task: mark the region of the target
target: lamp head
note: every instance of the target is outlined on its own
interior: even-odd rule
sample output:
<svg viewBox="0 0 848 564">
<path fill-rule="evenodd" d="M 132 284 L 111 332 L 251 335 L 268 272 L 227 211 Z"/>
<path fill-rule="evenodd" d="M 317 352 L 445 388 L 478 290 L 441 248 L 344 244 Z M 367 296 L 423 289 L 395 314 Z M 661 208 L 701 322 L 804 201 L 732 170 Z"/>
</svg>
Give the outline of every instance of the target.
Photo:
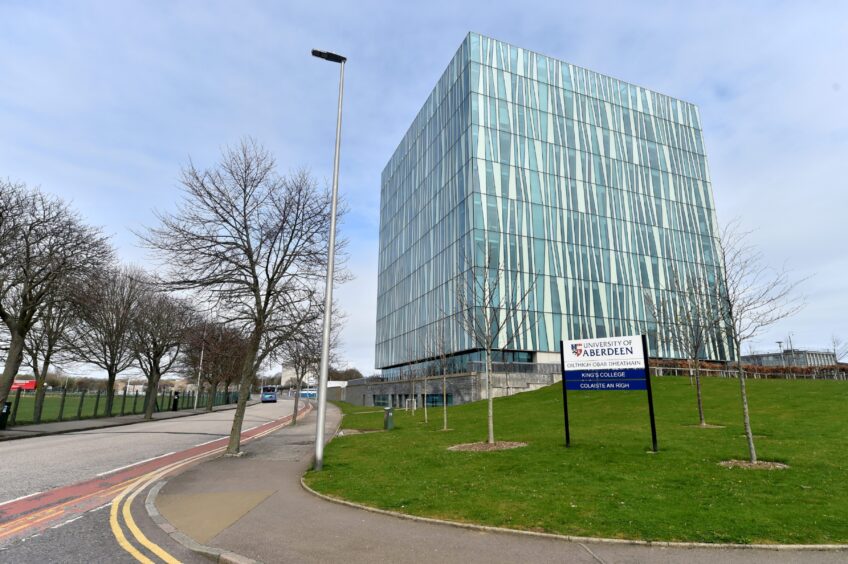
<svg viewBox="0 0 848 564">
<path fill-rule="evenodd" d="M 339 63 L 343 63 L 347 61 L 346 57 L 339 55 L 335 53 L 313 49 L 311 52 L 313 56 L 324 59 L 329 61 Z"/>
</svg>

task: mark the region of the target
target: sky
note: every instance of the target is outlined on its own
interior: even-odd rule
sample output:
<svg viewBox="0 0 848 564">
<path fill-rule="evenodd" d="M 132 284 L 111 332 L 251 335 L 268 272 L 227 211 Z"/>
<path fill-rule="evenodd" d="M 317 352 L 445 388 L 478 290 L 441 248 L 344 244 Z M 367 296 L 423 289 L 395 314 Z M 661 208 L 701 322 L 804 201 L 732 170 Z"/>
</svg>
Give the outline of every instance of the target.
<svg viewBox="0 0 848 564">
<path fill-rule="evenodd" d="M 322 183 L 331 183 L 339 66 L 309 56 L 313 47 L 347 55 L 339 190 L 350 207 L 339 232 L 349 240 L 349 268 L 356 279 L 335 290 L 338 301 L 347 314 L 341 357 L 367 375 L 373 373 L 375 326 L 380 173 L 467 32 L 474 31 L 692 102 L 700 107 L 719 223 L 739 217 L 770 266 L 791 269 L 808 304 L 801 312 L 764 332 L 750 348 L 770 351 L 790 335 L 796 347 L 828 348 L 832 334 L 848 340 L 848 173 L 848 4 L 839 2 L 571 2 L 396 2 L 35 1 L 0 0 L 0 177 L 38 186 L 67 200 L 91 222 L 112 235 L 122 261 L 152 265 L 132 231 L 156 224 L 154 210 L 173 211 L 178 198 L 178 175 L 190 159 L 199 166 L 213 166 L 224 147 L 252 135 L 275 155 L 282 175 L 305 166 Z"/>
</svg>

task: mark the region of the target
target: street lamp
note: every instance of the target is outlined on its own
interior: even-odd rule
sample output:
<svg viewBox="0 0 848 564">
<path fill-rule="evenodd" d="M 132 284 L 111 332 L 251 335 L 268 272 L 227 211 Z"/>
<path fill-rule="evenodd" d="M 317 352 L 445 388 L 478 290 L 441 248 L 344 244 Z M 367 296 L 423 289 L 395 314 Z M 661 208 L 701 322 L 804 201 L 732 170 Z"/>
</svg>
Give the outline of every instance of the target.
<svg viewBox="0 0 848 564">
<path fill-rule="evenodd" d="M 319 377 L 318 408 L 316 431 L 314 469 L 318 471 L 322 470 L 323 461 L 324 434 L 326 410 L 326 395 L 328 375 L 330 332 L 334 267 L 334 259 L 339 167 L 344 71 L 346 57 L 334 53 L 312 49 L 311 54 L 316 57 L 340 64 L 340 73 L 337 120 L 332 191 L 331 213 L 327 270 L 325 296 L 325 305 L 323 323 L 322 348 Z"/>
<path fill-rule="evenodd" d="M 202 345 L 197 378 L 197 388 L 195 392 L 194 405 L 194 410 L 196 411 L 198 407 L 198 403 L 200 392 L 201 378 L 202 370 L 205 348 L 205 342 L 207 325 L 204 323 L 203 335 L 202 340 Z"/>
</svg>

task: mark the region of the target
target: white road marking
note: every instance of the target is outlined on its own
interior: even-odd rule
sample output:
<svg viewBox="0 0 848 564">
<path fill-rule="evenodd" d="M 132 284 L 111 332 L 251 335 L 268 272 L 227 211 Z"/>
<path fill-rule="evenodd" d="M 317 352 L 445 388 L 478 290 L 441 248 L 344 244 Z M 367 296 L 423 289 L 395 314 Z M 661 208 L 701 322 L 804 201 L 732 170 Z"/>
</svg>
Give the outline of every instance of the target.
<svg viewBox="0 0 848 564">
<path fill-rule="evenodd" d="M 0 507 L 18 501 L 44 493 L 43 491 L 40 491 L 22 496 L 2 503 L 0 503 Z"/>
<path fill-rule="evenodd" d="M 50 529 L 56 529 L 60 528 L 77 520 L 82 518 L 85 515 L 80 515 L 66 521 L 50 527 Z"/>
<path fill-rule="evenodd" d="M 214 439 L 201 443 L 194 445 L 194 447 L 197 447 L 206 445 L 222 439 L 222 438 L 224 438 L 223 436 L 215 439 Z"/>
<path fill-rule="evenodd" d="M 140 461 L 127 465 L 116 468 L 111 470 L 96 474 L 97 477 L 101 477 L 110 474 L 129 468 L 139 465 L 161 458 L 174 454 L 177 451 L 173 451 L 157 456 L 153 457 Z"/>
</svg>

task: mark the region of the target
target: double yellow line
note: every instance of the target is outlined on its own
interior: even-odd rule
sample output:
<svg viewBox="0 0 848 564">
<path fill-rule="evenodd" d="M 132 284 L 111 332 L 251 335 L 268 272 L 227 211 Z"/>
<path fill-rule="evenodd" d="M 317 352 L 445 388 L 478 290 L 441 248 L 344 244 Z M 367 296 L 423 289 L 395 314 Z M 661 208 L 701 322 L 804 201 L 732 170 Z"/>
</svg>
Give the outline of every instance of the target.
<svg viewBox="0 0 848 564">
<path fill-rule="evenodd" d="M 66 508 L 79 504 L 81 502 L 100 496 L 105 500 L 111 495 L 118 492 L 130 483 L 130 480 L 109 487 L 105 490 L 99 490 L 80 497 L 74 498 L 57 505 L 48 507 L 23 516 L 4 524 L 0 530 L 0 542 L 12 537 L 16 534 L 39 525 L 50 524 L 52 519 L 63 516 Z"/>
<path fill-rule="evenodd" d="M 161 547 L 148 539 L 136 524 L 131 511 L 132 503 L 142 491 L 159 479 L 181 468 L 205 458 L 222 453 L 226 448 L 222 446 L 206 452 L 172 463 L 143 475 L 131 482 L 116 496 L 112 502 L 109 521 L 112 532 L 120 546 L 138 561 L 145 564 L 154 564 L 154 561 L 149 558 L 132 543 L 124 532 L 124 527 L 132 539 L 164 562 L 170 564 L 179 564 L 180 561 Z M 283 422 L 244 440 L 244 443 L 263 437 L 289 424 L 290 417 Z"/>
</svg>

